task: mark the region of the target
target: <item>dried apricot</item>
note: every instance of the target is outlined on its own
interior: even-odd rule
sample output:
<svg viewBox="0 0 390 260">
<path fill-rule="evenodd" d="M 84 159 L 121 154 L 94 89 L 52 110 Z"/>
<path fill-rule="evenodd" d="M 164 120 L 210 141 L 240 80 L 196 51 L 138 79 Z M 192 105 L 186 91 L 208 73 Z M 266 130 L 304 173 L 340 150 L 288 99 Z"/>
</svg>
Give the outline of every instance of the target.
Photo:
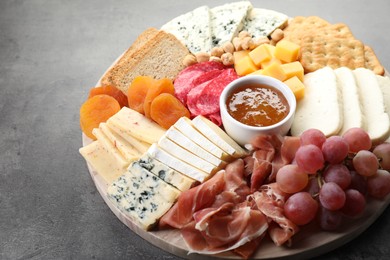
<svg viewBox="0 0 390 260">
<path fill-rule="evenodd" d="M 154 99 L 155 98 L 162 93 L 168 93 L 174 95 L 174 86 L 172 80 L 171 80 L 167 78 L 162 78 L 164 79 L 157 80 L 154 85 L 152 85 L 149 89 L 145 98 L 144 105 L 144 113 L 146 117 L 151 118 L 150 113 L 150 108 L 152 103 Z"/>
<path fill-rule="evenodd" d="M 106 94 L 113 97 L 114 98 L 119 102 L 121 108 L 125 106 L 128 106 L 128 102 L 127 97 L 123 92 L 115 87 L 116 86 L 106 85 L 108 86 L 103 86 L 92 88 L 89 93 L 89 97 L 88 98 L 101 94 Z"/>
<path fill-rule="evenodd" d="M 116 99 L 111 96 L 104 94 L 99 94 L 101 95 L 96 95 L 86 100 L 82 105 L 80 109 L 80 125 L 83 132 L 91 139 L 96 140 L 95 136 L 92 134 L 92 130 L 98 127 L 101 122 L 106 122 L 109 118 L 115 114 L 121 109 L 119 103 Z"/>
<path fill-rule="evenodd" d="M 167 129 L 177 122 L 176 121 L 182 117 L 190 117 L 190 113 L 186 107 L 173 95 L 169 93 L 162 93 L 155 98 L 151 104 L 150 112 L 151 118 L 163 128 Z"/>
<path fill-rule="evenodd" d="M 145 114 L 144 109 L 144 101 L 149 89 L 153 85 L 155 84 L 156 80 L 148 76 L 137 76 L 132 82 L 129 87 L 127 95 L 129 108 L 130 108 L 142 114 Z"/>
</svg>

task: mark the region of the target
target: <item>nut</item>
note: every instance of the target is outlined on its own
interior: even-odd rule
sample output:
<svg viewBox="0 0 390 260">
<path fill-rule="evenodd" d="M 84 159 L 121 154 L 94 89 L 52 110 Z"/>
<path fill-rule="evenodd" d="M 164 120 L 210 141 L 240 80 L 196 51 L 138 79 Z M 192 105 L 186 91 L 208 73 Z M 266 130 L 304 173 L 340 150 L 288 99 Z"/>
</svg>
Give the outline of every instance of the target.
<svg viewBox="0 0 390 260">
<path fill-rule="evenodd" d="M 276 42 L 277 42 L 284 38 L 284 31 L 278 28 L 278 29 L 275 30 L 271 35 L 271 39 L 275 41 Z"/>
<path fill-rule="evenodd" d="M 241 47 L 243 50 L 247 50 L 252 48 L 252 50 L 254 45 L 253 41 L 251 37 L 246 37 L 242 39 L 241 42 Z"/>
<path fill-rule="evenodd" d="M 237 37 L 235 37 L 232 42 L 235 49 L 235 51 L 239 51 L 242 50 L 241 41 L 241 39 Z"/>
<path fill-rule="evenodd" d="M 250 36 L 249 32 L 245 31 L 241 31 L 238 36 L 241 40 L 242 39 L 246 37 L 250 37 Z"/>
<path fill-rule="evenodd" d="M 191 54 L 189 54 L 185 56 L 183 60 L 183 65 L 187 67 L 197 63 L 197 60 L 195 56 Z"/>
<path fill-rule="evenodd" d="M 268 37 L 261 37 L 257 39 L 254 41 L 254 43 L 257 47 L 258 46 L 262 44 L 268 44 L 270 43 L 270 39 L 269 41 Z"/>
<path fill-rule="evenodd" d="M 232 43 L 230 42 L 226 42 L 221 46 L 225 53 L 233 53 L 234 51 L 234 47 Z"/>
<path fill-rule="evenodd" d="M 221 57 L 213 56 L 211 56 L 209 60 L 210 61 L 212 61 L 222 63 L 222 61 Z"/>
<path fill-rule="evenodd" d="M 215 47 L 211 49 L 211 51 L 210 55 L 213 56 L 218 57 L 222 57 L 220 56 L 224 53 L 224 49 L 221 47 Z"/>
<path fill-rule="evenodd" d="M 200 53 L 196 53 L 195 56 L 198 63 L 204 62 L 209 60 L 210 58 L 210 54 L 209 54 L 205 52 L 198 52 Z"/>
<path fill-rule="evenodd" d="M 222 62 L 225 66 L 229 66 L 234 64 L 234 59 L 233 54 L 229 53 L 224 53 L 221 57 Z"/>
</svg>

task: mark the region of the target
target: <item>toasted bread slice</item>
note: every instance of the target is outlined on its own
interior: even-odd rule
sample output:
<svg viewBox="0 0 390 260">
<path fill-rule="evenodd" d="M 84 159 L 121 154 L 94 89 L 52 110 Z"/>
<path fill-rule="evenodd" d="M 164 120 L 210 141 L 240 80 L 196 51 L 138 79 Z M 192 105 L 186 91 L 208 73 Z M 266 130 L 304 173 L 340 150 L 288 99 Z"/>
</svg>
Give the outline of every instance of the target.
<svg viewBox="0 0 390 260">
<path fill-rule="evenodd" d="M 173 35 L 160 30 L 156 32 L 152 29 L 149 29 L 141 35 L 135 42 L 104 75 L 101 80 L 101 85 L 112 85 L 116 87 L 126 94 L 129 86 L 134 78 L 139 75 L 150 76 L 157 79 L 164 78 L 174 79 L 177 75 L 184 67 L 182 63 L 185 56 L 189 54 L 188 49 Z"/>
</svg>

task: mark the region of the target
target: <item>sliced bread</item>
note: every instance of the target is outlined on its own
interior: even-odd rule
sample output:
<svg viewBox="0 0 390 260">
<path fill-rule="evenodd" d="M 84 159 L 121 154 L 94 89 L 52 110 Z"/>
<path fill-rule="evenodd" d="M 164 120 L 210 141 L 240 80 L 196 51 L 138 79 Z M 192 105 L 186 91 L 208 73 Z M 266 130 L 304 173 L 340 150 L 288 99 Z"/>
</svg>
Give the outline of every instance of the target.
<svg viewBox="0 0 390 260">
<path fill-rule="evenodd" d="M 173 35 L 160 30 L 160 31 L 155 32 L 151 30 L 138 38 L 135 42 L 104 75 L 101 80 L 101 85 L 113 85 L 126 94 L 129 86 L 135 77 L 141 75 L 150 76 L 157 79 L 164 78 L 174 79 L 181 70 L 185 68 L 182 62 L 185 56 L 189 54 L 188 49 Z"/>
<path fill-rule="evenodd" d="M 326 136 L 336 135 L 341 129 L 343 122 L 343 114 L 341 96 L 338 86 L 335 71 L 329 67 L 325 67 L 314 72 L 306 74 L 304 78 L 305 90 L 305 97 L 299 101 L 297 105 L 294 121 L 291 128 L 291 134 L 294 136 L 298 136 L 307 129 L 314 128 L 321 130 Z"/>
<path fill-rule="evenodd" d="M 390 124 L 389 115 L 385 111 L 384 97 L 382 92 L 377 78 L 374 72 L 371 70 L 363 68 L 358 68 L 353 71 L 359 90 L 359 93 L 361 93 L 360 97 L 362 104 L 363 113 L 365 117 L 365 123 L 366 129 L 371 139 L 374 144 L 382 142 L 387 139 L 390 133 Z"/>
</svg>

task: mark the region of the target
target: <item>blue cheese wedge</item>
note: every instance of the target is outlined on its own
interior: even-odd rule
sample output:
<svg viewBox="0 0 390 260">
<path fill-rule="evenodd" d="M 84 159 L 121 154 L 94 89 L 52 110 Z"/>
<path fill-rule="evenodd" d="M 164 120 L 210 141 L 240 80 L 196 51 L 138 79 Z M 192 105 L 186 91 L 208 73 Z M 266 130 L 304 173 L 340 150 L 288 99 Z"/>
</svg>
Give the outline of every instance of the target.
<svg viewBox="0 0 390 260">
<path fill-rule="evenodd" d="M 194 118 L 192 122 L 195 128 L 205 136 L 212 142 L 234 158 L 241 158 L 247 154 L 246 150 L 239 145 L 228 135 L 219 127 L 205 117 L 200 115 Z"/>
<path fill-rule="evenodd" d="M 106 121 L 109 126 L 114 126 L 120 129 L 125 133 L 130 135 L 143 142 L 151 144 L 156 142 L 164 135 L 165 131 L 161 126 L 136 111 L 126 107 L 124 107 L 117 113 Z"/>
<path fill-rule="evenodd" d="M 288 16 L 284 14 L 272 10 L 257 8 L 253 8 L 249 13 L 245 19 L 244 24 L 243 31 L 247 31 L 254 38 L 259 38 L 269 36 L 274 30 L 278 28 L 283 28 L 287 24 L 288 20 Z"/>
<path fill-rule="evenodd" d="M 252 8 L 251 2 L 247 1 L 240 1 L 219 6 L 215 7 L 210 10 L 211 18 L 211 35 L 213 46 L 217 46 L 221 45 L 226 42 L 231 42 L 236 35 L 243 29 L 245 19 L 248 13 Z"/>
<path fill-rule="evenodd" d="M 178 172 L 164 164 L 146 154 L 145 153 L 137 162 L 139 165 L 157 176 L 161 179 L 170 184 L 174 186 L 180 190 L 183 191 L 187 190 L 193 186 L 197 181 L 182 174 Z"/>
<path fill-rule="evenodd" d="M 202 148 L 215 156 L 220 159 L 224 161 L 229 161 L 232 157 L 229 155 L 224 151 L 212 142 L 202 134 L 194 128 L 193 124 L 191 120 L 185 117 L 181 117 L 173 126 L 188 138 L 189 138 L 195 143 L 202 147 Z"/>
<path fill-rule="evenodd" d="M 165 137 L 176 143 L 178 145 L 189 151 L 204 160 L 205 160 L 218 167 L 223 167 L 227 164 L 224 161 L 210 153 L 194 142 L 174 127 L 172 127 L 166 131 Z"/>
<path fill-rule="evenodd" d="M 182 42 L 192 53 L 205 52 L 209 52 L 211 48 L 210 14 L 208 6 L 201 6 L 189 12 L 179 16 L 170 21 L 161 27 L 161 29 L 167 32 L 172 34 Z"/>
<path fill-rule="evenodd" d="M 148 150 L 147 152 L 149 156 L 154 158 L 162 163 L 175 170 L 191 178 L 200 182 L 202 182 L 208 178 L 208 173 L 205 172 L 184 162 L 177 158 L 171 155 L 167 152 L 159 147 L 158 146 L 157 144 L 153 144 Z"/>
<path fill-rule="evenodd" d="M 112 185 L 108 187 L 107 193 L 108 197 L 126 216 L 130 218 L 142 228 L 149 231 L 157 222 L 172 206 L 180 193 L 177 189 L 171 187 L 156 176 L 148 172 L 141 167 L 137 168 L 136 166 L 130 168 L 126 173 L 119 177 Z M 145 176 L 147 175 L 152 177 L 150 178 Z"/>
</svg>

